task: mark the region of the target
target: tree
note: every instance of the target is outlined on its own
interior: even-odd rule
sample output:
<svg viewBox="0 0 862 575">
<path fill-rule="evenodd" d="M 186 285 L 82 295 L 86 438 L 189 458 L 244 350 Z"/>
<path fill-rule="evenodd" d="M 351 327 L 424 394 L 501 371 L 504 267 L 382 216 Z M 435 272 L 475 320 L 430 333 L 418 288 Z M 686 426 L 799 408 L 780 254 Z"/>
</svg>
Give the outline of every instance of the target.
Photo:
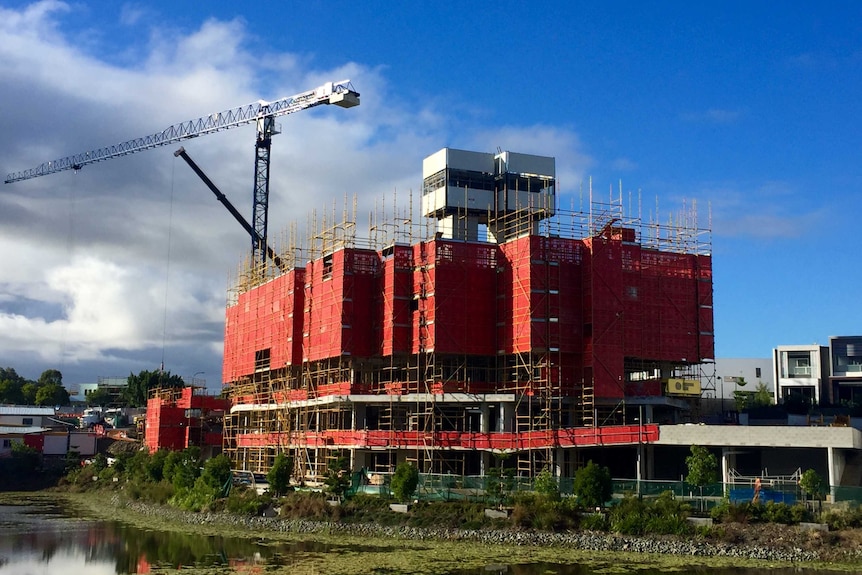
<svg viewBox="0 0 862 575">
<path fill-rule="evenodd" d="M 23 395 L 23 399 L 22 403 L 26 405 L 34 405 L 36 400 L 36 393 L 38 390 L 38 385 L 34 382 L 28 381 L 21 387 L 21 391 Z"/>
<path fill-rule="evenodd" d="M 585 467 L 577 471 L 573 484 L 573 493 L 577 497 L 578 503 L 587 508 L 600 507 L 606 502 L 611 499 L 613 491 L 612 480 L 608 467 L 599 466 L 590 460 Z"/>
<path fill-rule="evenodd" d="M 267 479 L 271 491 L 277 496 L 285 495 L 290 487 L 290 480 L 293 468 L 293 458 L 285 455 L 284 453 L 279 453 L 276 457 L 271 468 L 267 474 Z"/>
<path fill-rule="evenodd" d="M 702 507 L 703 501 L 703 486 L 714 483 L 718 480 L 718 465 L 716 456 L 707 449 L 700 446 L 693 445 L 690 447 L 691 455 L 687 456 L 685 461 L 688 471 L 686 478 L 686 482 L 699 488 Z"/>
<path fill-rule="evenodd" d="M 162 470 L 165 477 L 170 480 L 175 490 L 188 489 L 194 486 L 196 480 L 200 474 L 200 448 L 196 446 L 191 446 L 180 452 L 176 458 L 169 456 L 165 461 L 165 466 L 166 470 Z"/>
<path fill-rule="evenodd" d="M 160 482 L 164 477 L 164 469 L 167 458 L 170 452 L 166 449 L 159 449 L 150 455 L 146 462 L 146 472 L 149 479 L 154 482 Z"/>
<path fill-rule="evenodd" d="M 54 383 L 51 383 L 38 387 L 35 394 L 35 405 L 42 406 L 64 406 L 70 404 L 70 397 L 68 392 L 62 385 Z"/>
<path fill-rule="evenodd" d="M 57 385 L 62 386 L 62 376 L 61 372 L 55 369 L 50 369 L 45 371 L 41 374 L 39 379 L 37 383 L 41 386 Z"/>
<path fill-rule="evenodd" d="M 201 478 L 205 484 L 216 490 L 217 493 L 224 493 L 227 491 L 226 487 L 231 479 L 231 470 L 232 464 L 230 459 L 225 454 L 221 454 L 206 461 L 204 467 Z"/>
<path fill-rule="evenodd" d="M 21 405 L 25 403 L 22 389 L 23 383 L 17 380 L 11 379 L 0 379 L 0 403 L 16 405 Z"/>
<path fill-rule="evenodd" d="M 418 469 L 409 462 L 402 462 L 397 466 L 391 482 L 390 488 L 392 493 L 396 499 L 402 502 L 406 502 L 410 500 L 418 487 L 419 475 Z"/>
<path fill-rule="evenodd" d="M 108 405 L 112 400 L 112 395 L 106 388 L 98 388 L 87 394 L 86 399 L 87 406 L 98 406 L 103 407 Z"/>
<path fill-rule="evenodd" d="M 350 477 L 348 468 L 349 464 L 348 460 L 345 456 L 340 456 L 335 459 L 331 460 L 327 469 L 327 475 L 325 481 L 325 490 L 329 493 L 341 498 L 350 485 Z"/>
<path fill-rule="evenodd" d="M 490 496 L 497 504 L 501 508 L 512 489 L 514 480 L 514 470 L 504 468 L 504 462 L 509 456 L 509 454 L 495 454 L 499 465 L 491 467 L 486 475 L 485 488 L 486 494 Z"/>
<path fill-rule="evenodd" d="M 822 497 L 825 491 L 825 483 L 821 476 L 817 472 L 812 469 L 807 469 L 802 475 L 799 482 L 800 487 L 807 496 L 813 498 L 818 501 L 822 509 Z"/>
<path fill-rule="evenodd" d="M 770 391 L 765 383 L 761 381 L 758 384 L 752 398 L 751 406 L 756 407 L 769 406 L 773 404 L 773 395 Z"/>
<path fill-rule="evenodd" d="M 130 374 L 128 378 L 128 384 L 123 394 L 122 400 L 131 407 L 141 407 L 146 406 L 147 401 L 152 390 L 159 388 L 182 388 L 185 384 L 181 377 L 160 370 L 154 371 L 143 370 L 138 375 Z"/>
</svg>

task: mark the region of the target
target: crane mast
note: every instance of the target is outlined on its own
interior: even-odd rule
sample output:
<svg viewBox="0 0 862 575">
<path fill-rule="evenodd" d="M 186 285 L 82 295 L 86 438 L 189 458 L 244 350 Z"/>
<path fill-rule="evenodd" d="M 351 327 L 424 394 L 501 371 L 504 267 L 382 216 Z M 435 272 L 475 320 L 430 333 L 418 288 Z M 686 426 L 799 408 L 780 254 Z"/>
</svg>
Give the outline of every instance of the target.
<svg viewBox="0 0 862 575">
<path fill-rule="evenodd" d="M 271 139 L 278 131 L 274 118 L 325 104 L 333 104 L 347 109 L 359 105 L 359 96 L 348 79 L 337 82 L 328 82 L 312 90 L 271 102 L 261 101 L 173 125 L 157 133 L 117 144 L 43 163 L 33 168 L 8 174 L 5 180 L 7 184 L 71 169 L 77 171 L 86 165 L 115 158 L 252 123 L 257 124 L 257 138 L 255 146 L 255 163 L 252 224 L 255 232 L 252 236 L 252 253 L 254 261 L 263 260 L 267 257 L 267 230 Z"/>
</svg>

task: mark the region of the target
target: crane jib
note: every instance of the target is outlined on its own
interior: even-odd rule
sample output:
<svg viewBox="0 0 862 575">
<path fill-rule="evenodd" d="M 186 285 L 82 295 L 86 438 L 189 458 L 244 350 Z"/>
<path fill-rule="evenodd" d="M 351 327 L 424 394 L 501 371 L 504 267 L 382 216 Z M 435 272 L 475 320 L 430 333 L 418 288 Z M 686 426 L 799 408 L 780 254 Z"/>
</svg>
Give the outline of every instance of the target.
<svg viewBox="0 0 862 575">
<path fill-rule="evenodd" d="M 359 94 L 353 88 L 349 80 L 325 84 L 313 90 L 271 102 L 258 102 L 173 125 L 158 133 L 41 164 L 35 168 L 8 174 L 5 183 L 11 183 L 71 169 L 78 170 L 86 165 L 126 155 L 255 122 L 264 117 L 285 115 L 322 104 L 335 103 L 342 107 L 351 107 L 359 103 Z M 342 97 L 333 98 L 336 94 Z"/>
</svg>

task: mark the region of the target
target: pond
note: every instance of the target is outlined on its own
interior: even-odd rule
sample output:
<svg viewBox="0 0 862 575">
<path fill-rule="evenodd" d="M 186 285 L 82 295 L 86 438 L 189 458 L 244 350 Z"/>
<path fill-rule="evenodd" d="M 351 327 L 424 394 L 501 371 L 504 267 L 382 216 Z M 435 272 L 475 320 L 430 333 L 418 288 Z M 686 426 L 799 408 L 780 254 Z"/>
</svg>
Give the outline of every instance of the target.
<svg viewBox="0 0 862 575">
<path fill-rule="evenodd" d="M 44 499 L 37 504 L 21 505 L 0 505 L 0 575 L 115 575 L 174 572 L 193 573 L 352 573 L 427 573 L 432 571 L 428 563 L 407 561 L 394 567 L 381 567 L 379 555 L 402 554 L 396 544 L 351 545 L 311 542 L 288 542 L 249 537 L 229 537 L 144 529 L 115 521 L 96 521 L 72 516 L 60 506 L 46 503 Z M 454 575 L 596 575 L 600 573 L 636 573 L 640 575 L 661 575 L 668 573 L 687 575 L 752 575 L 766 572 L 763 568 L 714 568 L 677 566 L 667 569 L 603 561 L 598 563 L 562 565 L 542 560 L 521 564 L 490 562 L 478 569 L 460 569 L 456 552 L 443 563 L 445 570 Z M 772 575 L 784 575 L 816 572 L 796 567 L 767 570 Z M 442 572 L 438 563 L 433 572 Z"/>
<path fill-rule="evenodd" d="M 274 543 L 248 538 L 213 536 L 141 529 L 120 522 L 83 520 L 70 517 L 59 507 L 42 504 L 23 506 L 0 506 L 0 574 L 19 575 L 26 573 L 49 575 L 130 574 L 151 572 L 155 568 L 163 570 L 197 567 L 241 568 L 256 565 L 279 565 L 298 552 L 326 553 L 329 546 L 312 542 Z"/>
</svg>

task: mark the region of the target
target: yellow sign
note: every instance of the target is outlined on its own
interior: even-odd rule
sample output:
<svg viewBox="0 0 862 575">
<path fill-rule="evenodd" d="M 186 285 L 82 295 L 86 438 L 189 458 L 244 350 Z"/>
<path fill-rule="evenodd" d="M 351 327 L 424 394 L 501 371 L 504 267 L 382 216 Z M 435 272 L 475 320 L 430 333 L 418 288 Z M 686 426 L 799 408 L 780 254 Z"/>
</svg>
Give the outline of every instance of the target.
<svg viewBox="0 0 862 575">
<path fill-rule="evenodd" d="M 701 396 L 701 385 L 699 380 L 695 380 L 676 378 L 671 378 L 667 380 L 666 389 L 666 394 L 671 395 L 696 396 Z"/>
</svg>

